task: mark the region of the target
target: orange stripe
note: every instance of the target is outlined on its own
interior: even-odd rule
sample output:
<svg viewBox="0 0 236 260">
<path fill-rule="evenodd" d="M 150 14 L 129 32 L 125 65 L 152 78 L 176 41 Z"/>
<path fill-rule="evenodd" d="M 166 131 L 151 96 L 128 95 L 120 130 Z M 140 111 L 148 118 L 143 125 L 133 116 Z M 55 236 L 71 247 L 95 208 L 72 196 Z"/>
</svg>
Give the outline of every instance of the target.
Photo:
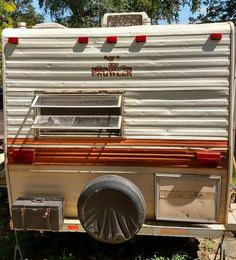
<svg viewBox="0 0 236 260">
<path fill-rule="evenodd" d="M 188 235 L 190 234 L 190 230 L 180 229 L 166 229 L 162 228 L 164 229 L 160 229 L 160 234 L 165 235 Z"/>
<path fill-rule="evenodd" d="M 68 225 L 68 230 L 74 231 L 78 231 L 79 229 L 79 225 Z"/>
<path fill-rule="evenodd" d="M 103 156 L 104 158 L 109 157 L 107 158 L 118 157 L 142 157 L 147 158 L 145 157 L 153 158 L 151 157 L 156 158 L 156 157 L 165 159 L 166 158 L 181 158 L 185 159 L 189 158 L 190 159 L 196 157 L 193 155 L 173 154 L 145 154 L 129 153 L 131 154 L 122 153 L 114 154 L 116 153 L 110 154 L 112 153 L 88 153 L 90 154 L 82 153 L 78 152 L 77 154 L 75 153 L 57 153 L 56 156 L 58 157 L 62 157 L 60 156 L 66 157 L 66 156 L 71 158 L 74 157 L 83 157 L 87 158 L 88 156 L 91 157 L 99 157 Z M 44 157 L 55 156 L 51 153 L 46 152 L 44 153 L 37 153 L 37 156 L 40 157 Z"/>
<path fill-rule="evenodd" d="M 124 146 L 128 145 L 137 146 L 164 146 L 183 147 L 181 146 L 188 147 L 217 148 L 228 148 L 228 141 L 216 141 L 196 140 L 190 141 L 192 140 L 162 140 L 130 139 L 129 140 L 118 138 L 79 138 L 69 139 L 65 138 L 49 139 L 45 139 L 15 138 L 13 139 L 9 138 L 6 142 L 10 145 L 16 144 L 17 145 L 23 144 L 28 145 L 51 145 L 49 144 L 56 145 L 80 145 L 78 144 L 87 145 L 105 145 L 110 146 L 115 145 Z"/>
</svg>

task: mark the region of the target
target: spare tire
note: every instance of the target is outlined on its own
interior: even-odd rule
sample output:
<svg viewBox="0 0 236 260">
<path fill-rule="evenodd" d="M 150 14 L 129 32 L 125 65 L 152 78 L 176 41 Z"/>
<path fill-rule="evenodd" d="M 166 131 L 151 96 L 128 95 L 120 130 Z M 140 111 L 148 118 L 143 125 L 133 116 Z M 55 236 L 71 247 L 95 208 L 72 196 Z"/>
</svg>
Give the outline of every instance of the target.
<svg viewBox="0 0 236 260">
<path fill-rule="evenodd" d="M 119 176 L 115 176 L 101 176 L 91 181 L 84 189 L 79 197 L 77 206 L 78 210 L 78 216 L 82 226 L 90 236 L 97 240 L 105 243 L 116 244 L 124 242 L 132 238 L 140 229 L 144 223 L 146 211 L 145 202 L 142 194 L 138 188 L 133 183 L 127 179 Z"/>
</svg>

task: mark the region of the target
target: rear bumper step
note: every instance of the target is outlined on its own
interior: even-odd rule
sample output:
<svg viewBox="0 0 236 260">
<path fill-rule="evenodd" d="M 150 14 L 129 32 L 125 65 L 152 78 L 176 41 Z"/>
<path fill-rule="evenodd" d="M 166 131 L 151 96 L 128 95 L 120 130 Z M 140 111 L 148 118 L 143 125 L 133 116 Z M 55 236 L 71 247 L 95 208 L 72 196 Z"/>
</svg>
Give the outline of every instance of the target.
<svg viewBox="0 0 236 260">
<path fill-rule="evenodd" d="M 225 233 L 223 232 L 232 230 L 231 228 L 236 229 L 236 225 L 232 226 L 226 226 L 222 224 L 197 224 L 179 223 L 163 221 L 147 221 L 142 227 L 137 235 L 161 236 L 184 237 L 200 237 L 219 238 Z M 64 219 L 64 223 L 59 232 L 85 232 L 79 220 L 75 219 Z M 10 223 L 11 229 L 13 229 L 12 220 Z M 43 232 L 45 230 L 37 230 Z"/>
</svg>

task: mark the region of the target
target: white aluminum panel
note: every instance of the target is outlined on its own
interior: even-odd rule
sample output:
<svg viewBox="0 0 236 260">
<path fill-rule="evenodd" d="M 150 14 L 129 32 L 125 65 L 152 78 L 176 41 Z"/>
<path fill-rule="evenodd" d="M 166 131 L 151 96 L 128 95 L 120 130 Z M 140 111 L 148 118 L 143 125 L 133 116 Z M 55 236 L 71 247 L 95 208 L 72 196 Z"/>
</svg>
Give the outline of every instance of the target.
<svg viewBox="0 0 236 260">
<path fill-rule="evenodd" d="M 115 28 L 61 29 L 54 30 L 50 29 L 5 29 L 3 39 L 4 45 L 7 37 L 20 37 L 20 43 L 16 46 L 5 44 L 6 69 L 5 74 L 6 83 L 7 123 L 8 137 L 33 137 L 34 131 L 30 128 L 33 123 L 34 112 L 30 109 L 34 96 L 35 91 L 69 92 L 78 91 L 103 91 L 124 92 L 124 137 L 135 139 L 163 139 L 210 140 L 228 140 L 230 75 L 230 26 L 228 23 L 196 25 L 143 26 Z M 118 63 L 132 68 L 132 77 L 91 77 L 91 68 L 98 66 L 106 67 L 109 63 L 103 56 L 119 56 Z M 104 43 L 106 36 L 111 35 L 118 35 L 118 43 L 111 47 Z M 147 42 L 141 46 L 134 43 L 134 36 L 140 34 L 147 34 Z M 76 42 L 78 36 L 90 36 L 89 44 L 81 48 Z M 214 32 L 223 32 L 223 39 L 218 42 L 209 41 L 209 35 Z"/>
<path fill-rule="evenodd" d="M 182 37 L 184 35 L 194 35 L 198 36 L 203 34 L 207 34 L 217 32 L 221 32 L 227 35 L 230 31 L 230 25 L 226 23 L 218 23 L 216 24 L 209 24 L 205 25 L 201 24 L 187 25 L 174 25 L 144 26 L 146 27 L 140 26 L 130 27 L 102 28 L 98 30 L 98 28 L 90 28 L 72 29 L 74 28 L 66 29 L 48 29 L 40 30 L 40 38 L 46 38 L 49 43 L 51 41 L 46 37 L 56 38 L 61 37 L 67 40 L 72 37 L 85 36 L 101 37 L 115 34 L 119 36 L 123 35 L 128 37 L 137 35 L 138 32 L 144 34 L 144 31 L 147 35 L 170 36 L 174 39 L 178 35 Z M 4 37 L 11 37 L 15 36 L 15 32 L 17 32 L 17 36 L 25 38 L 34 38 L 33 41 L 38 42 L 39 40 L 39 30 L 35 29 L 28 30 L 26 29 L 18 29 L 14 31 L 7 29 L 4 33 Z"/>
</svg>

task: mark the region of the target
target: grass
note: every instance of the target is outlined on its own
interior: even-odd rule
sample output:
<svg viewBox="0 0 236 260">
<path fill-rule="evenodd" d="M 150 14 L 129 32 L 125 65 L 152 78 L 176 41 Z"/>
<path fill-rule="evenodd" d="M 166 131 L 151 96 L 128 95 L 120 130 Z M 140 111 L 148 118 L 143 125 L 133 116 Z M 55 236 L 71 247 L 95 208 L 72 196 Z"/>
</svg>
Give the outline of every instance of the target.
<svg viewBox="0 0 236 260">
<path fill-rule="evenodd" d="M 175 254 L 171 257 L 166 257 L 155 255 L 154 256 L 149 259 L 151 260 L 184 260 L 189 259 L 189 257 L 185 255 L 180 254 L 176 253 L 178 254 Z"/>
<path fill-rule="evenodd" d="M 234 172 L 232 181 L 235 186 L 236 184 L 236 172 L 235 174 Z"/>
<path fill-rule="evenodd" d="M 236 165 L 235 156 L 233 159 L 233 171 L 232 182 L 235 186 L 236 184 Z"/>
<path fill-rule="evenodd" d="M 210 239 L 205 239 L 203 244 L 202 242 L 202 245 L 201 245 L 204 252 L 211 252 L 215 249 L 216 245 L 216 244 L 215 240 Z"/>
</svg>

